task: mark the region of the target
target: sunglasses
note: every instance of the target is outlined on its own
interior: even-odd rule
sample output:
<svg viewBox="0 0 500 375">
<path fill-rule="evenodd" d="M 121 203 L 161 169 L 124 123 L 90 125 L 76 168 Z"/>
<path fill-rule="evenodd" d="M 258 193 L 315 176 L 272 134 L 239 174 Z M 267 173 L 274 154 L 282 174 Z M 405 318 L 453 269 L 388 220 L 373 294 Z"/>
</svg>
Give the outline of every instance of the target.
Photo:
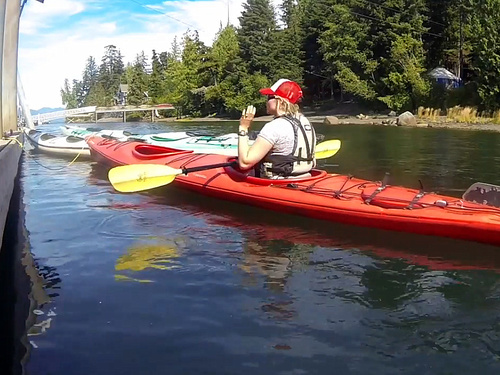
<svg viewBox="0 0 500 375">
<path fill-rule="evenodd" d="M 267 98 L 268 101 L 276 98 L 276 96 L 272 95 L 268 95 Z"/>
</svg>

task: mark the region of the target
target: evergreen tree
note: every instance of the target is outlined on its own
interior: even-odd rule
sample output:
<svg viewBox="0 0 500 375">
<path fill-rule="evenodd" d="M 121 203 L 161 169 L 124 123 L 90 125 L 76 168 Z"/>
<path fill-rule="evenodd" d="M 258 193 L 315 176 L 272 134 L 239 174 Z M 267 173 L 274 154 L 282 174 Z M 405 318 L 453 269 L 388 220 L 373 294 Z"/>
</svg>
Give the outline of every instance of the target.
<svg viewBox="0 0 500 375">
<path fill-rule="evenodd" d="M 445 50 L 453 45 L 453 43 L 446 34 L 447 29 L 451 28 L 449 16 L 451 16 L 450 10 L 453 4 L 461 0 L 443 0 L 438 2 L 434 1 L 427 1 L 429 20 L 427 21 L 428 33 L 423 35 L 424 43 L 424 47 L 427 52 L 427 64 L 429 67 L 444 66 L 448 66 L 449 60 L 445 55 Z"/>
<path fill-rule="evenodd" d="M 374 78 L 373 74 L 377 66 L 376 62 L 372 57 L 371 45 L 368 34 L 369 26 L 363 19 L 359 20 L 356 16 L 351 13 L 351 8 L 347 5 L 339 4 L 332 7 L 332 13 L 334 22 L 327 22 L 326 26 L 327 28 L 320 36 L 319 41 L 324 58 L 325 65 L 323 73 L 333 78 L 331 82 L 335 81 L 340 85 L 341 93 L 341 101 L 343 92 L 351 93 L 362 99 L 369 100 L 375 99 L 376 95 Z"/>
<path fill-rule="evenodd" d="M 197 33 L 190 33 L 189 31 L 184 34 L 182 45 L 182 52 L 180 52 L 176 39 L 174 40 L 168 61 L 168 66 L 165 73 L 165 84 L 168 100 L 177 107 L 178 112 L 178 116 L 185 114 L 191 113 L 196 110 L 194 103 L 193 91 L 201 87 L 202 80 L 200 75 L 200 71 L 203 59 L 205 48 L 199 40 Z"/>
<path fill-rule="evenodd" d="M 326 97 L 331 97 L 331 90 L 325 90 L 325 87 L 332 86 L 332 77 L 324 73 L 325 61 L 319 40 L 321 36 L 327 29 L 327 23 L 330 19 L 332 14 L 331 9 L 338 2 L 335 0 L 299 0 L 298 7 L 299 10 L 298 15 L 300 25 L 302 41 L 302 49 L 304 53 L 304 84 L 308 89 L 312 99 L 322 99 Z"/>
<path fill-rule="evenodd" d="M 182 51 L 181 47 L 178 42 L 177 37 L 178 36 L 175 36 L 171 46 L 171 51 L 170 51 L 168 59 L 171 60 L 179 61 L 181 59 L 181 55 Z"/>
<path fill-rule="evenodd" d="M 500 2 L 496 0 L 472 0 L 471 4 L 474 11 L 472 19 L 472 29 L 475 32 L 471 38 L 473 67 L 476 77 L 477 91 L 482 101 L 482 108 L 490 110 L 496 110 L 500 108 L 500 46 L 499 42 L 500 38 Z"/>
<path fill-rule="evenodd" d="M 185 94 L 188 99 L 184 106 L 187 111 L 192 114 L 206 114 L 210 109 L 206 107 L 205 92 L 206 94 L 206 85 L 208 85 L 210 80 L 210 71 L 207 64 L 208 56 L 208 49 L 199 38 L 198 32 L 186 33 L 183 41 L 182 62 L 185 68 L 185 72 L 186 86 L 187 90 Z"/>
<path fill-rule="evenodd" d="M 292 79 L 302 85 L 304 73 L 304 54 L 302 50 L 302 44 L 303 34 L 300 26 L 299 11 L 296 2 L 292 0 L 288 0 L 283 2 L 281 9 L 281 16 L 285 24 L 284 28 L 273 33 L 273 46 L 271 55 L 273 63 L 272 69 L 270 77 L 272 81 L 282 78 Z"/>
<path fill-rule="evenodd" d="M 124 73 L 124 65 L 122 56 L 119 50 L 113 45 L 107 45 L 105 50 L 99 70 L 99 82 L 102 86 L 105 92 L 105 99 L 106 105 L 112 105 L 120 84 L 122 74 Z"/>
<path fill-rule="evenodd" d="M 150 72 L 143 52 L 125 69 L 120 51 L 113 45 L 107 45 L 99 68 L 92 56 L 88 58 L 81 80 L 65 81 L 60 95 L 68 109 L 89 105 L 107 106 L 112 104 L 121 81 L 129 83 L 129 103 L 140 104 L 145 102 L 144 92 L 148 92 L 152 102 L 172 102 L 179 110 L 179 114 L 238 113 L 248 104 L 255 104 L 261 112 L 266 101 L 257 91 L 279 78 L 288 78 L 303 84 L 307 99 L 343 98 L 344 93 L 375 103 L 384 103 L 395 110 L 414 109 L 432 98 L 434 105 L 455 101 L 462 104 L 476 101 L 482 108 L 492 110 L 500 107 L 500 50 L 497 46 L 500 34 L 500 1 L 496 0 L 344 0 L 280 0 L 279 5 L 279 26 L 270 0 L 247 0 L 244 4 L 239 28 L 229 26 L 220 29 L 210 49 L 200 41 L 196 32 L 186 32 L 180 44 L 175 37 L 169 51 L 158 54 L 153 50 Z M 443 66 L 465 79 L 466 87 L 456 91 L 442 89 L 431 94 L 426 72 L 437 66 Z M 442 100 L 435 99 L 437 92 Z"/>
<path fill-rule="evenodd" d="M 88 94 L 86 100 L 86 105 L 91 106 L 105 106 L 108 104 L 106 100 L 106 93 L 104 88 L 101 83 L 98 82 L 94 85 L 93 85 Z"/>
<path fill-rule="evenodd" d="M 387 71 L 387 76 L 382 78 L 386 95 L 378 98 L 390 108 L 398 111 L 405 110 L 416 110 L 420 104 L 425 103 L 430 91 L 430 82 L 422 76 L 425 71 L 423 64 L 424 60 L 422 42 L 415 39 L 408 34 L 405 34 L 396 38 L 391 47 L 391 54 L 387 60 L 393 69 Z"/>
<path fill-rule="evenodd" d="M 160 55 L 159 57 L 154 49 L 152 52 L 152 65 L 151 63 L 152 69 L 151 74 L 149 80 L 149 96 L 154 103 L 160 103 L 159 99 L 160 99 L 163 94 L 163 80 L 164 68 L 160 60 Z"/>
<path fill-rule="evenodd" d="M 161 52 L 158 57 L 158 60 L 161 66 L 162 71 L 164 72 L 166 69 L 168 65 L 169 53 L 167 52 Z"/>
<path fill-rule="evenodd" d="M 377 90 L 379 94 L 379 99 L 390 108 L 398 110 L 409 109 L 416 109 L 428 95 L 430 90 L 430 84 L 422 75 L 425 71 L 425 51 L 423 47 L 423 35 L 427 30 L 423 23 L 427 20 L 426 14 L 427 10 L 425 0 L 385 0 L 380 3 L 371 2 L 364 5 L 369 15 L 364 17 L 371 20 L 371 35 L 373 35 L 374 52 L 374 59 L 379 60 L 375 76 L 380 84 Z"/>
<path fill-rule="evenodd" d="M 239 116 L 243 108 L 250 103 L 255 105 L 262 110 L 265 106 L 265 98 L 259 94 L 259 89 L 267 86 L 271 83 L 265 76 L 259 73 L 250 74 L 247 70 L 247 66 L 239 55 L 239 46 L 237 32 L 233 26 L 229 25 L 221 29 L 217 35 L 209 54 L 209 58 L 215 73 L 214 83 L 206 90 L 205 99 L 212 104 L 214 108 L 219 114 L 223 113 L 228 114 L 233 117 Z"/>
<path fill-rule="evenodd" d="M 63 88 L 60 90 L 61 94 L 62 104 L 66 106 L 64 107 L 67 109 L 72 109 L 77 108 L 77 100 L 76 91 L 78 87 L 75 90 L 75 86 L 79 86 L 78 85 L 78 81 L 74 80 L 73 82 L 73 86 L 70 84 L 68 79 L 65 79 Z"/>
<path fill-rule="evenodd" d="M 292 25 L 297 6 L 298 6 L 297 1 L 298 0 L 283 0 L 280 6 L 281 14 L 280 18 L 283 23 L 285 26 L 285 28 L 290 28 Z"/>
<path fill-rule="evenodd" d="M 259 88 L 268 87 L 270 82 L 267 77 L 259 73 L 249 74 L 245 69 L 241 69 L 227 76 L 225 80 L 220 84 L 220 89 L 223 94 L 227 111 L 234 117 L 240 116 L 242 110 L 251 103 L 261 110 L 265 107 L 265 98 L 259 92 Z"/>
<path fill-rule="evenodd" d="M 97 84 L 98 78 L 98 68 L 94 58 L 90 56 L 87 61 L 83 74 L 81 84 L 81 88 L 78 97 L 78 101 L 79 107 L 87 106 L 88 102 L 87 98 L 92 88 Z"/>
<path fill-rule="evenodd" d="M 464 74 L 463 69 L 470 64 L 470 53 L 471 47 L 470 42 L 472 38 L 471 17 L 474 12 L 469 0 L 443 0 L 439 2 L 429 1 L 429 21 L 428 19 L 429 32 L 424 35 L 424 44 L 428 54 L 428 67 L 444 66 L 458 76 L 464 79 Z"/>
<path fill-rule="evenodd" d="M 250 73 L 259 72 L 268 76 L 272 73 L 274 64 L 272 55 L 275 44 L 273 42 L 273 34 L 277 28 L 274 11 L 269 0 L 248 0 L 243 5 L 244 10 L 239 18 L 240 22 L 240 28 L 238 31 L 238 39 L 241 51 L 241 56 L 246 63 L 248 63 Z"/>
<path fill-rule="evenodd" d="M 208 88 L 206 94 L 206 100 L 211 102 L 217 113 L 222 113 L 226 112 L 227 108 L 226 102 L 228 97 L 234 95 L 233 91 L 227 93 L 224 89 L 227 85 L 221 85 L 227 77 L 243 67 L 243 63 L 239 57 L 239 48 L 236 30 L 233 26 L 229 25 L 220 29 L 213 43 L 208 55 L 208 61 L 209 61 L 213 79 L 212 83 Z"/>
<path fill-rule="evenodd" d="M 215 87 L 219 83 L 229 74 L 237 68 L 236 62 L 238 58 L 239 48 L 236 30 L 233 26 L 230 25 L 219 31 L 209 53 L 209 58 L 212 63 L 215 74 L 214 81 Z"/>
<path fill-rule="evenodd" d="M 149 95 L 147 67 L 147 58 L 142 50 L 141 53 L 137 54 L 134 62 L 129 72 L 130 74 L 128 82 L 129 86 L 129 90 L 127 98 L 127 102 L 131 105 L 141 105 L 146 103 Z"/>
</svg>

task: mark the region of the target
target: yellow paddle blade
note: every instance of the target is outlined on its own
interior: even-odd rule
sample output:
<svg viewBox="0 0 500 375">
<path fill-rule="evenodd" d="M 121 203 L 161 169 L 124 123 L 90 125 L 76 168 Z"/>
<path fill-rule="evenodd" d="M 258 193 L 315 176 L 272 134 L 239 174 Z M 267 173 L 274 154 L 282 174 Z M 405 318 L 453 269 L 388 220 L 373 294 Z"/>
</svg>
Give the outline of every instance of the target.
<svg viewBox="0 0 500 375">
<path fill-rule="evenodd" d="M 317 144 L 315 150 L 315 158 L 318 159 L 323 159 L 328 158 L 334 155 L 338 152 L 341 147 L 341 141 L 339 140 L 330 140 Z"/>
<path fill-rule="evenodd" d="M 135 164 L 122 166 L 111 168 L 108 174 L 108 178 L 114 188 L 120 192 L 133 192 L 151 189 L 157 187 L 165 185 L 170 183 L 174 180 L 176 176 L 184 172 L 180 169 L 175 169 L 165 165 L 153 164 Z"/>
</svg>

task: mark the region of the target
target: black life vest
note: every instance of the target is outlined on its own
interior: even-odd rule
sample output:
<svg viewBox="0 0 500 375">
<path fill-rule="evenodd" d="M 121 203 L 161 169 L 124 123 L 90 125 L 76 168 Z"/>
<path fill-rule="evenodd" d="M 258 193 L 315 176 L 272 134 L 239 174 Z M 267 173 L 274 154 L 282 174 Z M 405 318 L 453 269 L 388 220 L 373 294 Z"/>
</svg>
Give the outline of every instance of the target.
<svg viewBox="0 0 500 375">
<path fill-rule="evenodd" d="M 270 153 L 265 157 L 260 165 L 260 176 L 270 178 L 277 177 L 297 176 L 309 172 L 315 165 L 315 159 L 314 154 L 316 141 L 316 137 L 314 129 L 311 124 L 302 124 L 299 118 L 289 115 L 279 117 L 288 121 L 292 126 L 294 134 L 294 145 L 291 153 L 287 155 L 277 155 Z"/>
</svg>

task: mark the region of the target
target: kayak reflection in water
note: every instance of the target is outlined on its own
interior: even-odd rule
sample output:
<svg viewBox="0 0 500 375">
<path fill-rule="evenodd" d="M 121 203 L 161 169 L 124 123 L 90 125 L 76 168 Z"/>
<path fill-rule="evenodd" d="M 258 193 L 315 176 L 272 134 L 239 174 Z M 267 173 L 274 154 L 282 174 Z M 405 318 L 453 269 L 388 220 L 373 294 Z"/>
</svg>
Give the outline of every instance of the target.
<svg viewBox="0 0 500 375">
<path fill-rule="evenodd" d="M 265 124 L 253 145 L 248 146 L 248 131 L 254 118 L 256 110 L 254 106 L 250 105 L 243 111 L 240 119 L 238 143 L 238 155 L 239 167 L 245 171 L 254 167 L 256 177 L 269 178 L 280 178 L 307 177 L 316 163 L 314 154 L 316 142 L 316 135 L 314 129 L 306 117 L 300 113 L 298 103 L 303 95 L 301 88 L 296 82 L 280 78 L 272 87 L 261 89 L 260 93 L 267 96 L 267 102 L 266 106 L 267 114 L 275 116 L 273 120 Z"/>
<path fill-rule="evenodd" d="M 146 279 L 139 279 L 123 274 L 124 272 L 130 274 L 130 272 L 139 273 L 150 269 L 165 270 L 169 270 L 179 267 L 176 260 L 179 256 L 179 250 L 175 243 L 167 244 L 155 243 L 157 244 L 138 244 L 129 248 L 126 253 L 119 257 L 116 262 L 115 269 L 118 273 L 115 275 L 115 279 L 119 281 L 153 282 L 152 280 Z"/>
</svg>

